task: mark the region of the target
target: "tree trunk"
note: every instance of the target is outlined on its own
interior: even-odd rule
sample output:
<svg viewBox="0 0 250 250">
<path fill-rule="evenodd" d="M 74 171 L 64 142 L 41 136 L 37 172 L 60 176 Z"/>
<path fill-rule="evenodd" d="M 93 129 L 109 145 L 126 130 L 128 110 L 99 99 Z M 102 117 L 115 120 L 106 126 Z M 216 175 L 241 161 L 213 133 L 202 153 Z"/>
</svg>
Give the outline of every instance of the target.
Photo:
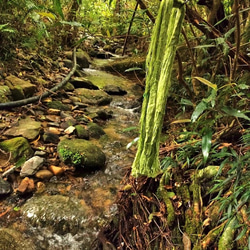
<svg viewBox="0 0 250 250">
<path fill-rule="evenodd" d="M 162 0 L 153 33 L 146 64 L 147 69 L 146 86 L 140 122 L 140 138 L 138 144 L 138 150 L 132 166 L 132 175 L 137 177 L 142 175 L 150 177 L 156 177 L 161 171 L 159 159 L 159 145 L 164 115 L 165 115 L 165 108 L 171 82 L 171 77 L 172 65 L 175 57 L 176 47 L 178 43 L 185 11 L 184 5 L 175 0 Z"/>
</svg>

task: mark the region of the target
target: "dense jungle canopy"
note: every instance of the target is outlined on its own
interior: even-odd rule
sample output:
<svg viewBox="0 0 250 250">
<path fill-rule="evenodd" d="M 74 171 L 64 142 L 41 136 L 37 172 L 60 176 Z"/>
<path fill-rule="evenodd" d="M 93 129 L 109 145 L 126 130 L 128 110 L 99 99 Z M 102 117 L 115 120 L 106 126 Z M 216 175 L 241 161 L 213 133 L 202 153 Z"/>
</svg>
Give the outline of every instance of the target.
<svg viewBox="0 0 250 250">
<path fill-rule="evenodd" d="M 126 59 L 125 67 L 110 64 L 105 70 L 138 80 L 140 87 L 144 89 L 140 123 L 137 128 L 130 128 L 138 134 L 125 150 L 136 150 L 137 153 L 133 164 L 124 177 L 123 182 L 124 187 L 119 191 L 117 199 L 118 211 L 110 221 L 103 226 L 96 240 L 92 245 L 92 249 L 220 249 L 250 249 L 250 111 L 250 0 L 226 0 L 135 0 L 131 1 L 123 0 L 0 0 L 0 110 L 9 110 L 17 104 L 4 97 L 5 91 L 4 82 L 10 74 L 25 79 L 27 72 L 40 72 L 46 80 L 51 78 L 46 69 L 60 67 L 54 62 L 59 58 L 65 56 L 64 52 L 68 50 L 80 50 L 86 52 L 90 58 L 107 58 L 119 56 L 119 60 Z M 61 87 L 49 86 L 46 96 L 41 93 L 28 102 L 18 100 L 18 107 L 28 104 L 39 105 L 42 98 L 56 92 L 64 86 L 64 81 Z M 76 63 L 72 63 L 70 74 L 67 70 L 66 82 L 76 71 Z M 29 67 L 22 67 L 24 61 L 29 62 Z M 5 122 L 0 115 L 0 123 Z M 4 171 L 1 167 L 1 179 Z"/>
</svg>

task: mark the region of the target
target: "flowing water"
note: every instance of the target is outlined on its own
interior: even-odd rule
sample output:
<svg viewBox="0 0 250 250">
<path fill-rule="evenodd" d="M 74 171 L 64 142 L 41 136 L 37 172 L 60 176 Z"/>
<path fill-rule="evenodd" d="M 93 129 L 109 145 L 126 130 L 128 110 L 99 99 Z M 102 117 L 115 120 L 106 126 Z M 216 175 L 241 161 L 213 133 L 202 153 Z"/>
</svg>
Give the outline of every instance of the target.
<svg viewBox="0 0 250 250">
<path fill-rule="evenodd" d="M 113 112 L 112 118 L 102 124 L 103 129 L 107 133 L 102 138 L 95 142 L 106 154 L 107 160 L 105 169 L 94 173 L 84 173 L 80 172 L 59 177 L 53 176 L 49 182 L 41 186 L 34 195 L 27 200 L 20 198 L 20 210 L 18 206 L 14 219 L 12 216 L 11 224 L 5 223 L 6 228 L 11 229 L 7 233 L 18 239 L 19 244 L 10 243 L 10 249 L 35 249 L 62 250 L 91 249 L 91 243 L 95 238 L 101 226 L 108 222 L 117 211 L 115 200 L 117 193 L 121 187 L 121 181 L 125 173 L 131 165 L 135 154 L 135 147 L 126 150 L 126 145 L 138 136 L 138 127 L 140 99 L 142 95 L 142 90 L 138 84 L 123 77 L 92 69 L 84 69 L 87 78 L 100 88 L 106 85 L 114 85 L 119 86 L 128 92 L 123 96 L 113 96 L 113 100 L 110 105 L 101 108 Z M 101 109 L 99 107 L 89 107 L 93 111 Z M 0 249 L 6 249 L 1 247 L 1 239 L 0 242 Z"/>
</svg>

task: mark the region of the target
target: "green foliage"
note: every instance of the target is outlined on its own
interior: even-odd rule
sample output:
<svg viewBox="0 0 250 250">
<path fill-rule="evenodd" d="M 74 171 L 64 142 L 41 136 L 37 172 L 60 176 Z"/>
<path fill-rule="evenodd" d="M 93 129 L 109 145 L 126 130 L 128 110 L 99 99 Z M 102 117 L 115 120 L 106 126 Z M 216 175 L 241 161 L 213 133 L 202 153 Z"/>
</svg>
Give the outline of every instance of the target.
<svg viewBox="0 0 250 250">
<path fill-rule="evenodd" d="M 74 153 L 68 149 L 61 148 L 60 150 L 59 148 L 59 153 L 62 155 L 63 161 L 73 163 L 75 165 L 80 165 L 82 160 L 82 156 L 78 153 Z"/>
</svg>

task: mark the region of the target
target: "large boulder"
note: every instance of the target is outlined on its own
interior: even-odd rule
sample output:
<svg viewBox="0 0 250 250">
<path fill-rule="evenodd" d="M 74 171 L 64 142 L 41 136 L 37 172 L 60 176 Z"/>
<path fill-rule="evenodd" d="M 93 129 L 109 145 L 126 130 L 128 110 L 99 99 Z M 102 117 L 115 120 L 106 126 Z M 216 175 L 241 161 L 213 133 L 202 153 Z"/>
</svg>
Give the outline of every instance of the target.
<svg viewBox="0 0 250 250">
<path fill-rule="evenodd" d="M 59 143 L 57 149 L 60 159 L 66 164 L 84 167 L 84 169 L 93 171 L 98 170 L 105 166 L 106 157 L 105 155 L 100 148 L 95 145 L 89 141 L 82 139 L 65 139 L 60 142 Z"/>
<path fill-rule="evenodd" d="M 69 232 L 74 235 L 75 234 L 85 227 L 88 221 L 88 216 L 90 208 L 88 206 L 76 199 L 60 195 L 53 195 L 51 196 L 36 196 L 28 200 L 25 204 L 21 209 L 22 214 L 24 219 L 29 222 L 36 227 L 48 227 L 54 232 L 60 234 L 64 234 Z"/>
</svg>

